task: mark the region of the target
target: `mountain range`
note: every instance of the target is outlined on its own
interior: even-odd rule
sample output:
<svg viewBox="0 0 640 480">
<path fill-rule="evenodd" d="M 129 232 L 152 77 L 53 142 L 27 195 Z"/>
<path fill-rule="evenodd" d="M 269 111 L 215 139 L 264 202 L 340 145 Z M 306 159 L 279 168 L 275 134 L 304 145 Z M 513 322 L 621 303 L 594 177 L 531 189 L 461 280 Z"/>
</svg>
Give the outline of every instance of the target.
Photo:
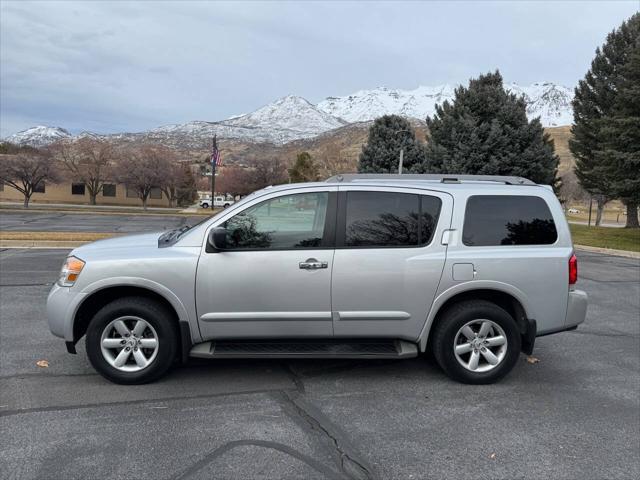
<svg viewBox="0 0 640 480">
<path fill-rule="evenodd" d="M 182 124 L 166 125 L 142 132 L 132 133 L 99 134 L 84 132 L 75 137 L 62 127 L 37 126 L 9 136 L 4 140 L 17 144 L 41 147 L 61 139 L 90 136 L 125 142 L 151 141 L 186 150 L 204 148 L 214 134 L 220 138 L 242 143 L 269 143 L 275 145 L 283 145 L 296 141 L 310 139 L 351 125 L 369 121 L 386 114 L 396 114 L 421 121 L 435 113 L 435 105 L 454 98 L 454 86 L 444 85 L 436 87 L 421 86 L 413 90 L 401 90 L 382 87 L 369 90 L 362 90 L 350 95 L 339 97 L 329 97 L 315 105 L 301 97 L 292 95 L 281 98 L 253 112 L 219 121 L 194 121 Z M 571 105 L 573 94 L 571 89 L 552 83 L 546 82 L 523 86 L 512 83 L 504 86 L 509 91 L 525 98 L 529 119 L 539 117 L 544 127 L 571 125 L 573 116 Z"/>
</svg>

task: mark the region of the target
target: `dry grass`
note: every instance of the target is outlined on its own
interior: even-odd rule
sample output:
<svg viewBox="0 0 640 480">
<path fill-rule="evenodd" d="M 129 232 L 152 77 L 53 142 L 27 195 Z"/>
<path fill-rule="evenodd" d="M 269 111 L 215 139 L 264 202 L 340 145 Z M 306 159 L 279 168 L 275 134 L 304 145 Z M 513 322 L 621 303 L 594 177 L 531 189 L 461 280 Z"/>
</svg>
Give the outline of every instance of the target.
<svg viewBox="0 0 640 480">
<path fill-rule="evenodd" d="M 583 225 L 570 224 L 570 228 L 574 244 L 613 249 L 640 252 L 640 229 L 615 228 L 601 227 L 590 227 Z"/>
<path fill-rule="evenodd" d="M 113 237 L 118 235 L 111 233 L 85 232 L 34 232 L 0 231 L 0 240 L 13 240 L 36 241 L 93 241 Z"/>
</svg>

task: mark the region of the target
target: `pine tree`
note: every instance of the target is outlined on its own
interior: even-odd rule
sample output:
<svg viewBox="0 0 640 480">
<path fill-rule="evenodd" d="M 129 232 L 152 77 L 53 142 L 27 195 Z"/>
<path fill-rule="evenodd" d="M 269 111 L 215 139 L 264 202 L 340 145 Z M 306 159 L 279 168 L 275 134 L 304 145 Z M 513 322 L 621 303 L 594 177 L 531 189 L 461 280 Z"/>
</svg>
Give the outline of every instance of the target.
<svg viewBox="0 0 640 480">
<path fill-rule="evenodd" d="M 376 119 L 369 130 L 368 141 L 363 147 L 359 158 L 358 171 L 362 173 L 398 173 L 400 150 L 403 149 L 403 170 L 410 171 L 418 164 L 423 161 L 424 149 L 420 142 L 416 139 L 414 130 L 408 120 L 396 115 L 386 115 Z"/>
<path fill-rule="evenodd" d="M 424 161 L 412 170 L 419 173 L 445 173 L 523 176 L 537 183 L 557 186 L 556 176 L 559 159 L 554 152 L 553 142 L 543 129 L 539 119 L 527 120 L 525 100 L 505 91 L 501 74 L 497 71 L 470 80 L 469 87 L 457 87 L 452 104 L 447 101 L 437 106 L 435 116 L 426 118 L 430 133 Z"/>
<path fill-rule="evenodd" d="M 637 207 L 640 200 L 640 99 L 640 14 L 635 14 L 617 29 L 611 32 L 602 48 L 597 48 L 590 69 L 576 88 L 573 104 L 574 114 L 573 138 L 568 145 L 576 158 L 576 174 L 583 188 L 595 196 L 598 203 L 600 217 L 604 198 L 620 198 L 627 206 L 627 227 L 638 227 Z"/>
<path fill-rule="evenodd" d="M 301 152 L 297 157 L 293 167 L 288 170 L 290 179 L 292 183 L 307 182 L 317 181 L 319 178 L 319 170 L 312 157 L 308 152 Z"/>
</svg>

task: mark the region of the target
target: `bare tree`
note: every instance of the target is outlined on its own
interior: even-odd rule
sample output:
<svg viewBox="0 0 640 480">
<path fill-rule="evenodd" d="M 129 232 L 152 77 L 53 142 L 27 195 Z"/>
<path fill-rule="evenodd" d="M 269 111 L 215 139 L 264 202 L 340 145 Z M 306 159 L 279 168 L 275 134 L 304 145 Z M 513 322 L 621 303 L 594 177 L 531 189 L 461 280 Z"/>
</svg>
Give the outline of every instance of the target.
<svg viewBox="0 0 640 480">
<path fill-rule="evenodd" d="M 90 138 L 83 138 L 76 141 L 62 141 L 51 147 L 55 157 L 71 175 L 75 181 L 84 183 L 89 194 L 91 206 L 96 204 L 96 198 L 103 189 L 105 183 L 110 183 L 113 179 L 113 166 L 116 159 L 115 150 L 109 142 Z"/>
<path fill-rule="evenodd" d="M 24 207 L 28 208 L 30 199 L 38 186 L 43 185 L 45 181 L 55 183 L 60 180 L 60 176 L 49 152 L 45 151 L 35 151 L 27 153 L 20 153 L 13 155 L 4 155 L 0 156 L 0 181 L 22 193 L 24 197 Z"/>
<path fill-rule="evenodd" d="M 166 173 L 161 180 L 158 186 L 162 189 L 169 201 L 169 205 L 173 207 L 177 205 L 179 200 L 187 202 L 190 196 L 194 201 L 197 193 L 184 192 L 188 189 L 195 191 L 195 183 L 189 166 L 184 164 L 178 163 L 174 152 L 167 152 L 167 158 Z"/>
<path fill-rule="evenodd" d="M 249 164 L 251 175 L 252 191 L 257 190 L 272 185 L 276 185 L 284 183 L 288 181 L 287 170 L 287 166 L 278 156 L 271 158 L 262 158 L 254 160 Z"/>
<path fill-rule="evenodd" d="M 235 166 L 228 167 L 225 167 L 217 179 L 216 182 L 217 189 L 222 192 L 228 193 L 235 197 L 247 195 L 255 190 L 253 183 L 252 173 L 249 169 Z"/>
<path fill-rule="evenodd" d="M 171 166 L 172 151 L 166 147 L 153 145 L 144 145 L 125 150 L 118 161 L 116 169 L 116 177 L 119 182 L 125 184 L 127 188 L 135 191 L 137 197 L 141 199 L 144 209 L 147 210 L 147 202 L 152 190 L 152 189 L 161 187 L 165 181 L 169 170 Z"/>
</svg>

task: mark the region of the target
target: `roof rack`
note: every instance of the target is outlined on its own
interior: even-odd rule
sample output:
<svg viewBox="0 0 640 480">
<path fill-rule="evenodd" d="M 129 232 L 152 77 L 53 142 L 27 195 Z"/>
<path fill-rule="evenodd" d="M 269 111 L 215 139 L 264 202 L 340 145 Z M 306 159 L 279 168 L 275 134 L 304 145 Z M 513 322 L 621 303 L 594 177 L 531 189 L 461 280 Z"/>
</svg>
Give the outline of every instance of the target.
<svg viewBox="0 0 640 480">
<path fill-rule="evenodd" d="M 325 182 L 351 182 L 375 180 L 392 181 L 427 181 L 445 183 L 480 182 L 491 182 L 500 183 L 508 185 L 536 185 L 536 183 L 526 178 L 514 176 L 484 175 L 468 175 L 446 174 L 340 174 L 328 178 Z"/>
</svg>

